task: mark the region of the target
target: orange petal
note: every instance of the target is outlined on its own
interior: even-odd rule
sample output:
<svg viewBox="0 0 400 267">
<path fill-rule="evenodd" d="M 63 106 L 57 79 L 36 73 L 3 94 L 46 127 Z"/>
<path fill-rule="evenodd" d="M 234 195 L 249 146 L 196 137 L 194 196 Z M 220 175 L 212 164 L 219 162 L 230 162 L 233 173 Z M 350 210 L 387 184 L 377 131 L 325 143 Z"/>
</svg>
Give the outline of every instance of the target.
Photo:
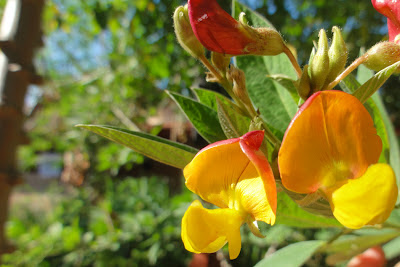
<svg viewBox="0 0 400 267">
<path fill-rule="evenodd" d="M 394 207 L 397 199 L 398 191 L 395 175 L 391 167 L 386 164 L 375 164 L 370 166 L 362 176 L 356 179 L 351 179 L 343 185 L 335 188 L 330 188 L 325 191 L 331 206 L 333 214 L 338 221 L 348 228 L 357 229 L 367 225 L 381 224 L 388 218 Z"/>
<path fill-rule="evenodd" d="M 374 126 L 373 121 L 368 112 L 358 99 L 351 95 L 340 91 L 325 91 L 316 93 L 307 100 L 297 113 L 286 131 L 278 157 L 279 168 L 283 184 L 289 190 L 300 193 L 314 193 L 318 188 L 331 186 L 342 180 L 359 177 L 365 172 L 368 166 L 377 162 L 382 149 L 382 144 Z"/>
<path fill-rule="evenodd" d="M 182 220 L 182 227 L 181 236 L 186 249 L 189 251 L 196 253 L 212 253 L 217 251 L 223 247 L 228 241 L 230 258 L 235 259 L 240 254 L 241 246 L 240 227 L 244 220 L 239 212 L 231 209 L 220 209 L 210 210 L 203 208 L 200 201 L 196 200 L 191 205 L 186 212 Z"/>
</svg>

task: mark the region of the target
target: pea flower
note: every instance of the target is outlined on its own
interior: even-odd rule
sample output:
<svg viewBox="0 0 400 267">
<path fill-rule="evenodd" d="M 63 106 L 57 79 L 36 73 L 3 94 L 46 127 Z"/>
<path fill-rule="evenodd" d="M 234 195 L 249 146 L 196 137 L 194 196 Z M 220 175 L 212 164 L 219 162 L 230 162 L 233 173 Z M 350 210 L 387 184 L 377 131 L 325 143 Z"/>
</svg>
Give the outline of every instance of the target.
<svg viewBox="0 0 400 267">
<path fill-rule="evenodd" d="M 278 156 L 279 169 L 283 185 L 289 190 L 299 193 L 306 194 L 320 193 L 328 200 L 334 216 L 340 223 L 349 228 L 358 229 L 365 225 L 371 225 L 383 223 L 389 216 L 396 202 L 398 192 L 394 172 L 388 164 L 378 163 L 382 148 L 382 142 L 376 131 L 372 118 L 359 100 L 352 95 L 339 91 L 322 91 L 314 94 L 304 103 L 291 122 L 285 134 Z"/>
<path fill-rule="evenodd" d="M 208 50 L 224 54 L 235 55 L 251 54 L 258 55 L 276 55 L 282 53 L 284 49 L 284 43 L 282 38 L 276 30 L 271 28 L 254 28 L 247 25 L 244 21 L 244 13 L 241 14 L 238 22 L 221 8 L 218 4 L 216 0 L 189 0 L 188 3 L 189 18 L 193 31 L 197 38 Z"/>
<path fill-rule="evenodd" d="M 396 42 L 396 43 L 400 40 L 396 39 L 396 38 L 399 33 L 400 35 L 400 5 L 398 1 L 396 0 L 373 0 L 371 1 L 374 7 L 378 12 L 387 17 L 387 21 L 389 36 L 389 41 L 392 42 Z"/>
<path fill-rule="evenodd" d="M 194 201 L 186 212 L 182 220 L 182 227 L 181 236 L 186 249 L 195 253 L 211 253 L 221 249 L 228 241 L 230 258 L 235 259 L 239 255 L 241 248 L 240 226 L 246 221 L 253 233 L 260 236 L 258 229 L 252 224 L 256 221 L 262 221 L 272 225 L 275 221 L 277 201 L 276 185 L 272 171 L 264 154 L 259 150 L 264 136 L 264 131 L 252 131 L 239 138 L 225 140 L 214 143 L 202 149 L 184 169 L 184 174 L 187 188 L 197 194 L 204 200 L 215 205 L 221 209 L 205 209 L 198 200 Z"/>
</svg>

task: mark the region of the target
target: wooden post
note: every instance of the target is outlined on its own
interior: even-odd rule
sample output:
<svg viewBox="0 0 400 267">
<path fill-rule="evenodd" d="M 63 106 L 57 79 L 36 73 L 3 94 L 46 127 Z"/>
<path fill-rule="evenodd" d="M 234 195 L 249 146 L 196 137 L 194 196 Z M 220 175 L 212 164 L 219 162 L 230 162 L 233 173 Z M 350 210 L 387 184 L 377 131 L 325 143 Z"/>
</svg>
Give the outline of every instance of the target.
<svg viewBox="0 0 400 267">
<path fill-rule="evenodd" d="M 19 179 L 17 168 L 17 147 L 23 143 L 25 139 L 22 128 L 24 120 L 24 115 L 23 111 L 25 96 L 29 84 L 35 83 L 38 79 L 33 66 L 32 61 L 35 49 L 41 46 L 41 14 L 44 4 L 44 0 L 8 0 L 3 15 L 0 27 L 0 140 L 0 255 L 4 253 L 10 252 L 11 248 L 6 239 L 5 234 L 5 223 L 7 219 L 9 199 L 13 185 L 17 184 Z"/>
</svg>

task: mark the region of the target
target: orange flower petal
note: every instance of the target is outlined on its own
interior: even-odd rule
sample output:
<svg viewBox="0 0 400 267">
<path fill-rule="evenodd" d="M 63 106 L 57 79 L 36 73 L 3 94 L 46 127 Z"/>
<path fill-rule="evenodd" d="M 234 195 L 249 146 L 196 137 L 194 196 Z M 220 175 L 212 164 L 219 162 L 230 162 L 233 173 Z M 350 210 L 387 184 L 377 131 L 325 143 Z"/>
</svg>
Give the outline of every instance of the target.
<svg viewBox="0 0 400 267">
<path fill-rule="evenodd" d="M 230 259 L 235 259 L 239 255 L 241 248 L 241 244 L 240 227 L 244 220 L 241 216 L 241 213 L 232 209 L 220 209 L 210 210 L 203 208 L 200 201 L 196 200 L 191 205 L 186 212 L 182 220 L 182 229 L 181 234 L 184 245 L 187 250 L 196 253 L 212 253 L 217 251 L 223 247 L 228 241 L 229 245 L 229 249 Z"/>
<path fill-rule="evenodd" d="M 300 193 L 314 193 L 318 188 L 332 186 L 341 180 L 360 177 L 370 165 L 377 162 L 382 149 L 382 144 L 374 126 L 373 121 L 368 112 L 358 99 L 351 95 L 340 91 L 325 91 L 316 93 L 307 100 L 297 113 L 286 131 L 278 157 L 279 168 L 283 184 L 289 190 Z"/>
</svg>

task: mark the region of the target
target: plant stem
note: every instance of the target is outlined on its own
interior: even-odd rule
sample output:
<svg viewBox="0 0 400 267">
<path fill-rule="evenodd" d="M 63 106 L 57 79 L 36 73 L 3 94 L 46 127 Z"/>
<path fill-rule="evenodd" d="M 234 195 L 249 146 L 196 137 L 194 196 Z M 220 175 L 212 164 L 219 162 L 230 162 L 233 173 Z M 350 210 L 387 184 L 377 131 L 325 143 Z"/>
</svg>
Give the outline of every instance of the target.
<svg viewBox="0 0 400 267">
<path fill-rule="evenodd" d="M 281 141 L 274 135 L 264 121 L 263 122 L 263 127 L 265 131 L 265 134 L 268 139 L 274 146 L 274 147 L 279 149 L 280 145 L 281 145 Z"/>
<path fill-rule="evenodd" d="M 297 74 L 298 78 L 301 78 L 302 74 L 302 72 L 301 68 L 298 63 L 296 58 L 294 56 L 290 49 L 285 45 L 284 46 L 283 52 L 286 54 L 294 68 Z"/>
<path fill-rule="evenodd" d="M 330 90 L 332 89 L 342 80 L 355 69 L 367 59 L 367 57 L 365 54 L 357 59 L 350 65 L 338 76 L 337 76 L 335 80 L 328 84 L 327 88 L 324 90 Z"/>
</svg>

